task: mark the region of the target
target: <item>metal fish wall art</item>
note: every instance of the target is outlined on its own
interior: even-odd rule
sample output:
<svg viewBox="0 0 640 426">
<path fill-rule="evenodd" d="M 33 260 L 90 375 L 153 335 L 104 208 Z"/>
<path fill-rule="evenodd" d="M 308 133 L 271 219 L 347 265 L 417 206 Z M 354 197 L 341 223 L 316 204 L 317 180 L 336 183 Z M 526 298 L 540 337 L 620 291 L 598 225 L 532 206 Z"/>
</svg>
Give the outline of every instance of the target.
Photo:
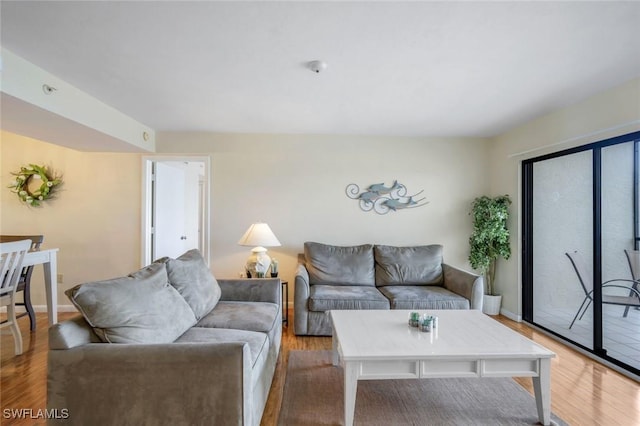
<svg viewBox="0 0 640 426">
<path fill-rule="evenodd" d="M 409 195 L 406 186 L 396 180 L 388 187 L 383 183 L 373 184 L 369 186 L 361 192 L 360 187 L 354 183 L 348 184 L 345 190 L 347 196 L 351 199 L 358 200 L 361 210 L 366 211 L 373 211 L 378 214 L 385 214 L 391 211 L 397 211 L 410 208 L 420 207 L 428 204 L 425 197 L 417 198 L 424 190 Z"/>
</svg>

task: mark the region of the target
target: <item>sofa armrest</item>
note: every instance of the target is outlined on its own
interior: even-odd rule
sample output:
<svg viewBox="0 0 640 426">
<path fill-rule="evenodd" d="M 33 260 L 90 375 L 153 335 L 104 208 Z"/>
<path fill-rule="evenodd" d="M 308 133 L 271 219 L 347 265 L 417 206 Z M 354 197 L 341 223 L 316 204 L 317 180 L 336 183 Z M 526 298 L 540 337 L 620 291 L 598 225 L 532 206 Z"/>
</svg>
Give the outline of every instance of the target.
<svg viewBox="0 0 640 426">
<path fill-rule="evenodd" d="M 304 335 L 308 334 L 308 301 L 310 293 L 309 274 L 304 264 L 300 263 L 297 268 L 295 277 L 294 300 L 294 333 L 297 335 Z"/>
<path fill-rule="evenodd" d="M 280 307 L 282 303 L 281 291 L 282 291 L 280 278 L 257 278 L 253 279 L 217 279 L 222 291 L 220 300 L 225 301 L 240 301 L 263 302 L 277 303 Z"/>
<path fill-rule="evenodd" d="M 443 263 L 444 283 L 444 287 L 449 290 L 466 298 L 469 300 L 471 309 L 482 310 L 484 287 L 483 277 L 457 268 Z"/>
<path fill-rule="evenodd" d="M 100 343 L 101 341 L 92 328 L 81 315 L 77 316 L 65 321 L 54 324 L 48 330 L 49 349 L 68 349 L 90 343 Z"/>
<path fill-rule="evenodd" d="M 92 424 L 108 425 L 141 424 L 213 424 L 236 425 L 251 424 L 251 357 L 248 343 L 240 342 L 129 345 L 131 344 L 90 344 L 66 350 L 49 350 L 48 356 L 47 408 L 61 414 L 59 419 L 49 420 L 49 424 L 83 425 Z"/>
</svg>

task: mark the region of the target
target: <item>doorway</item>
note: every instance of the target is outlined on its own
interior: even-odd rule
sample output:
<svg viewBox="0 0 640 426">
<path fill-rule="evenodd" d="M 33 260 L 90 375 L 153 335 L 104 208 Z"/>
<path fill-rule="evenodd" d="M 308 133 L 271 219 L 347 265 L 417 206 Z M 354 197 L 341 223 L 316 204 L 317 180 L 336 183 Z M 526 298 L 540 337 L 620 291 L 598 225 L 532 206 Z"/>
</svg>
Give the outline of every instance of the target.
<svg viewBox="0 0 640 426">
<path fill-rule="evenodd" d="M 142 160 L 143 199 L 142 230 L 142 266 L 148 265 L 155 260 L 165 256 L 176 258 L 188 250 L 198 248 L 209 265 L 209 195 L 210 163 L 208 157 L 166 156 L 145 156 Z"/>
<path fill-rule="evenodd" d="M 640 376 L 640 309 L 629 308 L 630 299 L 637 304 L 637 285 L 625 253 L 638 249 L 639 189 L 638 175 L 640 131 L 602 141 L 523 161 L 523 316 L 525 320 L 636 376 Z"/>
</svg>

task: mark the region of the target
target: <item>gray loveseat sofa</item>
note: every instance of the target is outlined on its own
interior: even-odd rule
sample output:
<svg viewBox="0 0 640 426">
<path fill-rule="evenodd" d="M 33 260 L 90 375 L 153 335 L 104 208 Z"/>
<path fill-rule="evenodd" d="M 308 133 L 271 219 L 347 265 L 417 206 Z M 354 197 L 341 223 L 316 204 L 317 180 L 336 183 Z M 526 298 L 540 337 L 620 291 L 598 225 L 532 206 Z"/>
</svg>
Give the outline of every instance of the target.
<svg viewBox="0 0 640 426">
<path fill-rule="evenodd" d="M 439 245 L 400 247 L 369 244 L 343 247 L 312 242 L 305 242 L 295 278 L 294 329 L 296 335 L 331 335 L 331 327 L 327 312 L 331 310 L 386 309 L 482 309 L 484 286 L 482 277 L 443 263 L 443 247 Z"/>
<path fill-rule="evenodd" d="M 101 425 L 259 425 L 268 396 L 280 348 L 282 329 L 281 304 L 281 285 L 279 279 L 215 280 L 197 250 L 192 250 L 177 259 L 163 259 L 126 277 L 80 285 L 66 292 L 82 316 L 53 325 L 49 331 L 47 409 L 56 414 L 49 424 Z"/>
</svg>

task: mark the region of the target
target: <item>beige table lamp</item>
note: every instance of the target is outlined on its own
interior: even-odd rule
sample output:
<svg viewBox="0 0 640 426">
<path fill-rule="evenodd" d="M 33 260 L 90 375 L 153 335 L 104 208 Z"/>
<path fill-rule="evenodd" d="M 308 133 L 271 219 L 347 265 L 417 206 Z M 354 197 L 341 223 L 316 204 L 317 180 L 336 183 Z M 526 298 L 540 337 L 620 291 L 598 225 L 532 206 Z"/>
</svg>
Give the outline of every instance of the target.
<svg viewBox="0 0 640 426">
<path fill-rule="evenodd" d="M 246 271 L 254 278 L 265 277 L 269 269 L 271 263 L 271 259 L 267 254 L 267 247 L 281 246 L 281 244 L 269 226 L 265 223 L 258 222 L 251 225 L 239 241 L 238 244 L 242 246 L 250 246 L 255 247 L 251 250 L 252 254 L 248 259 L 246 265 Z"/>
</svg>

